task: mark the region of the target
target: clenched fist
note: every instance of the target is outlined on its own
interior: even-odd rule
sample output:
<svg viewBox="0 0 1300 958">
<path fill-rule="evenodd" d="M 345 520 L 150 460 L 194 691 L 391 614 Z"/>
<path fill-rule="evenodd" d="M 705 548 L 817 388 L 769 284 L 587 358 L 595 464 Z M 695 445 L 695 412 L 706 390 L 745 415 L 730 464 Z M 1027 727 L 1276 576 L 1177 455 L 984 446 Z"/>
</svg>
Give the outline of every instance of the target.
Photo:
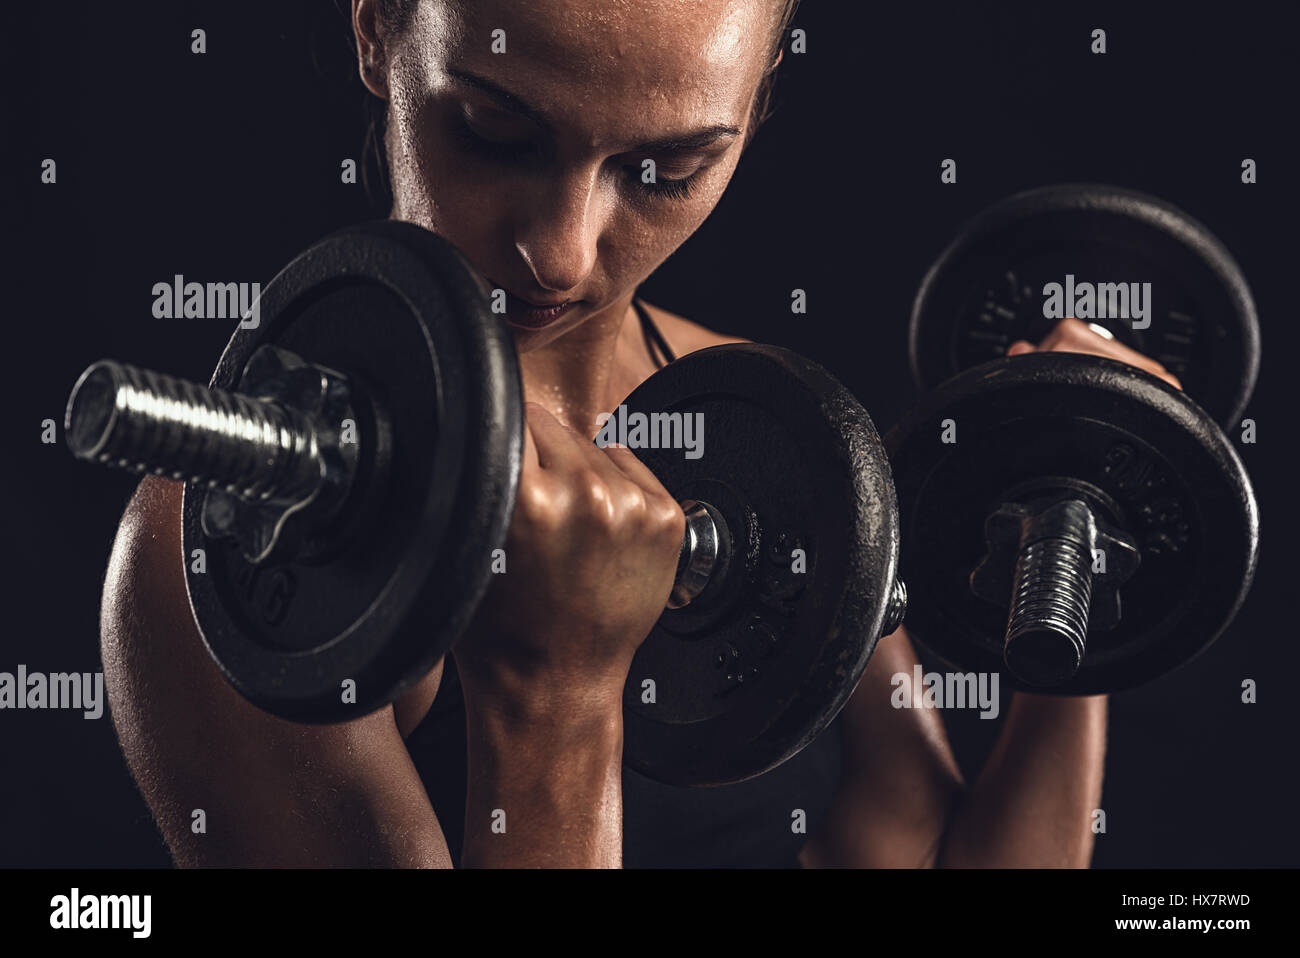
<svg viewBox="0 0 1300 958">
<path fill-rule="evenodd" d="M 506 547 L 506 572 L 496 577 L 475 619 L 455 649 L 456 662 L 468 690 L 522 711 L 618 708 L 632 657 L 665 608 L 673 583 L 685 522 L 682 510 L 649 469 L 624 447 L 603 448 L 558 421 L 540 405 L 527 403 L 523 469 Z"/>
</svg>

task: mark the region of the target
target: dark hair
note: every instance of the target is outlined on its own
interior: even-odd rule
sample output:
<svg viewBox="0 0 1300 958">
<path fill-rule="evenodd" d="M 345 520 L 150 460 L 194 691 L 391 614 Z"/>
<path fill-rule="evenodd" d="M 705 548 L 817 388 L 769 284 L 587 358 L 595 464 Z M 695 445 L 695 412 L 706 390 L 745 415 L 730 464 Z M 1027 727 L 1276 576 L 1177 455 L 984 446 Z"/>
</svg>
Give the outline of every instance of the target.
<svg viewBox="0 0 1300 958">
<path fill-rule="evenodd" d="M 365 137 L 362 175 L 363 187 L 369 195 L 382 205 L 385 213 L 392 200 L 384 148 L 384 136 L 386 125 L 386 104 L 375 97 L 367 96 L 366 107 L 369 117 Z M 746 145 L 773 110 L 777 61 L 800 0 L 779 0 L 782 6 L 779 28 L 775 33 L 768 55 L 768 65 L 757 89 L 746 135 Z M 418 0 L 378 0 L 377 19 L 382 32 L 391 35 L 401 34 L 410 26 Z M 368 172 L 372 161 L 378 176 L 373 180 Z"/>
</svg>

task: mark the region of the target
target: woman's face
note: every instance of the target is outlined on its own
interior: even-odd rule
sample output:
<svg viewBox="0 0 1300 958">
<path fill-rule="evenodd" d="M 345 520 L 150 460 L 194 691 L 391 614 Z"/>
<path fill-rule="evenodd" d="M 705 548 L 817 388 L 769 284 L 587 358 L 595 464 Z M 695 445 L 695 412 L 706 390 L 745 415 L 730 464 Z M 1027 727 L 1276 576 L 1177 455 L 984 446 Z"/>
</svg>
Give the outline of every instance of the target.
<svg viewBox="0 0 1300 958">
<path fill-rule="evenodd" d="M 490 283 L 511 295 L 506 308 L 521 352 L 542 346 L 603 311 L 626 304 L 628 295 L 698 227 L 718 201 L 740 157 L 757 85 L 767 69 L 779 4 L 760 0 L 421 0 L 409 29 L 385 38 L 367 85 L 389 100 L 388 149 L 396 215 L 434 230 L 457 246 Z M 364 0 L 357 17 L 363 63 L 367 55 Z M 654 180 L 648 183 L 646 159 L 654 161 Z"/>
</svg>

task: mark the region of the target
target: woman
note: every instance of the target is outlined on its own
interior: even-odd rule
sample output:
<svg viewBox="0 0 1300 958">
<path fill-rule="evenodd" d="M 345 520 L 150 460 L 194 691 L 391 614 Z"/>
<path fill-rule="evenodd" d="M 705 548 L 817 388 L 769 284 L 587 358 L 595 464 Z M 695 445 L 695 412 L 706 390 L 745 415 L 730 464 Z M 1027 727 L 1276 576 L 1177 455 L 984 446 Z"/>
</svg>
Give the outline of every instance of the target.
<svg viewBox="0 0 1300 958">
<path fill-rule="evenodd" d="M 667 789 L 621 770 L 621 696 L 630 660 L 667 600 L 684 520 L 670 496 L 627 450 L 594 446 L 597 419 L 672 356 L 732 340 L 634 299 L 637 286 L 713 211 L 761 117 L 795 3 L 791 0 L 560 0 L 545 4 L 484 0 L 352 0 L 361 80 L 386 106 L 393 216 L 432 228 L 458 246 L 495 287 L 504 288 L 528 401 L 525 461 L 507 549 L 510 569 L 453 655 L 391 708 L 327 729 L 294 725 L 259 712 L 229 689 L 203 651 L 185 597 L 179 542 L 180 486 L 156 478 L 145 479 L 124 516 L 111 561 L 103 604 L 103 654 L 114 720 L 130 766 L 181 864 L 568 865 L 1087 865 L 1091 851 L 1090 815 L 1100 798 L 1106 699 L 1015 696 L 997 747 L 972 788 L 963 783 L 936 713 L 891 708 L 892 674 L 911 671 L 916 656 L 902 629 L 882 641 L 840 720 L 798 757 L 753 782 L 712 790 Z M 1099 352 L 1164 373 L 1149 361 L 1067 320 L 1039 348 Z M 790 827 L 797 808 L 807 817 L 807 836 Z"/>
</svg>

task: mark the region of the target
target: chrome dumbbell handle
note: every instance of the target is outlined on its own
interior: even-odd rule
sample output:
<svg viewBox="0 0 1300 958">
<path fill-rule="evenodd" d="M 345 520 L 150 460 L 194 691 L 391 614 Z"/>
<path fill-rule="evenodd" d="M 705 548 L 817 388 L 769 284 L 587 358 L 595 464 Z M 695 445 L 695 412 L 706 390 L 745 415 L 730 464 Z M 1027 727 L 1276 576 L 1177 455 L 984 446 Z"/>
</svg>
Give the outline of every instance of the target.
<svg viewBox="0 0 1300 958">
<path fill-rule="evenodd" d="M 357 458 L 340 442 L 338 424 L 321 417 L 319 395 L 332 389 L 350 396 L 352 388 L 341 375 L 306 363 L 283 350 L 257 354 L 240 386 L 256 383 L 274 393 L 286 394 L 285 383 L 306 378 L 305 400 L 299 404 L 218 389 L 110 360 L 94 363 L 79 377 L 67 405 L 66 434 L 71 451 L 79 458 L 139 473 L 152 473 L 213 489 L 205 512 L 205 528 L 215 534 L 229 534 L 245 540 L 245 556 L 255 562 L 271 556 L 285 518 L 332 484 L 346 490 Z M 729 539 L 721 515 L 710 505 L 689 499 L 681 502 L 687 521 L 668 609 L 680 609 L 694 600 L 726 564 Z M 240 511 L 238 503 L 257 508 Z"/>
<path fill-rule="evenodd" d="M 309 420 L 295 409 L 242 394 L 207 387 L 167 375 L 105 359 L 90 366 L 79 378 L 69 398 L 65 422 L 68 445 L 76 457 L 140 473 L 150 473 L 226 491 L 249 501 L 292 500 L 308 496 L 321 478 L 320 442 Z"/>
</svg>

